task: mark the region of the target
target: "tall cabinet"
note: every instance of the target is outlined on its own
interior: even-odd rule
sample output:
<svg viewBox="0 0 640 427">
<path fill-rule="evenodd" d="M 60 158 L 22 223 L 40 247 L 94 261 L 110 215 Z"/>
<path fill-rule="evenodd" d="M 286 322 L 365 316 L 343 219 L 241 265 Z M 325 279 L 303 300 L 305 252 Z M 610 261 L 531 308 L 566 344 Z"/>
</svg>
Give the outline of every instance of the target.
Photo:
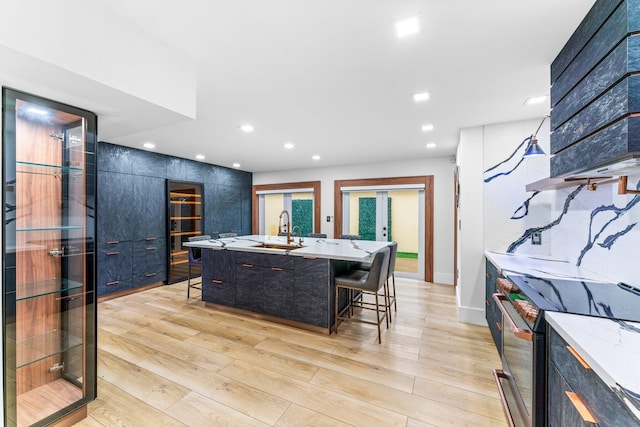
<svg viewBox="0 0 640 427">
<path fill-rule="evenodd" d="M 3 225 L 2 244 L 3 300 L 2 304 L 4 425 L 11 426 L 70 424 L 86 416 L 86 404 L 96 396 L 96 312 L 94 290 L 95 180 L 95 154 L 97 118 L 90 112 L 3 87 Z"/>
</svg>

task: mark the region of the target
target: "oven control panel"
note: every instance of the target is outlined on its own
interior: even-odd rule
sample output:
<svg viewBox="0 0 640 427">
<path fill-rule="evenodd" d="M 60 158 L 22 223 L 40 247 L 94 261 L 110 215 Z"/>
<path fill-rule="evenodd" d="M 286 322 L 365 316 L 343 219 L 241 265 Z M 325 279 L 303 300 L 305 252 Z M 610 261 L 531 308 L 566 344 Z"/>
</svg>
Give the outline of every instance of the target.
<svg viewBox="0 0 640 427">
<path fill-rule="evenodd" d="M 536 321 L 539 313 L 539 309 L 532 303 L 526 300 L 515 300 L 513 304 L 517 312 L 526 320 L 532 323 Z"/>
<path fill-rule="evenodd" d="M 516 294 L 520 293 L 520 289 L 514 283 L 507 279 L 503 278 L 499 278 L 496 280 L 496 284 L 499 289 L 510 294 Z"/>
</svg>

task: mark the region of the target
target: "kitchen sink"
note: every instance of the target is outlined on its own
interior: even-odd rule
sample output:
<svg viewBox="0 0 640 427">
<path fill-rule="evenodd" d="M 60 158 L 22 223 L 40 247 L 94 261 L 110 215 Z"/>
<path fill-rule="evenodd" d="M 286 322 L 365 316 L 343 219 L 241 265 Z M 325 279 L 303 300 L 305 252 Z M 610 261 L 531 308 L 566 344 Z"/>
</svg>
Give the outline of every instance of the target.
<svg viewBox="0 0 640 427">
<path fill-rule="evenodd" d="M 256 246 L 252 246 L 255 248 L 267 248 L 274 249 L 293 250 L 298 249 L 302 247 L 304 247 L 293 244 L 286 244 L 268 243 L 264 243 Z"/>
</svg>

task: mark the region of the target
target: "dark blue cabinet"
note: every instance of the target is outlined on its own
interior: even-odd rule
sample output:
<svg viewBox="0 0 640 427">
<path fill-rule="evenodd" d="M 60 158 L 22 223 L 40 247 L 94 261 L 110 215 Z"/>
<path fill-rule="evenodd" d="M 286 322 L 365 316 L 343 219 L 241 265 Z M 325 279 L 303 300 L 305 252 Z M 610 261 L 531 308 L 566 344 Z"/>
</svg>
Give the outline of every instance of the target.
<svg viewBox="0 0 640 427">
<path fill-rule="evenodd" d="M 300 258 L 296 257 L 295 262 L 295 278 L 294 299 L 292 313 L 292 319 L 301 322 L 322 327 L 329 327 L 333 319 L 332 313 L 333 309 L 331 305 L 333 301 L 334 289 L 331 277 L 331 267 L 330 260 L 326 259 L 320 259 Z"/>
<path fill-rule="evenodd" d="M 189 181 L 203 185 L 205 192 L 204 233 L 222 232 L 234 230 L 240 234 L 251 234 L 251 173 L 199 162 L 102 142 L 98 144 L 97 166 L 98 170 L 97 209 L 97 243 L 101 245 L 127 242 L 133 249 L 129 251 L 129 275 L 126 279 L 122 273 L 124 261 L 116 264 L 113 257 L 108 263 L 105 254 L 99 255 L 97 264 L 98 276 L 104 279 L 98 290 L 99 295 L 167 280 L 167 202 L 166 180 Z M 214 288 L 202 292 L 207 296 Z M 152 241 L 156 249 L 148 249 Z M 227 301 L 236 300 L 227 295 Z"/>
<path fill-rule="evenodd" d="M 493 294 L 498 292 L 496 281 L 498 278 L 502 277 L 496 267 L 488 259 L 486 262 L 486 276 L 485 287 L 486 297 L 485 316 L 495 345 L 499 353 L 502 354 L 502 336 L 501 332 L 502 326 L 502 315 L 498 307 L 493 299 Z"/>
<path fill-rule="evenodd" d="M 99 267 L 97 272 L 98 282 L 98 294 L 101 295 L 126 290 L 132 288 L 132 246 L 131 242 L 111 242 L 98 245 L 98 256 L 97 260 Z"/>
<path fill-rule="evenodd" d="M 128 241 L 132 240 L 131 232 L 132 224 L 132 218 L 133 196 L 132 188 L 133 184 L 133 177 L 130 175 L 112 172 L 100 171 L 98 174 L 98 213 L 97 217 L 98 233 L 98 242 L 103 243 L 111 241 Z"/>
<path fill-rule="evenodd" d="M 222 250 L 202 249 L 202 256 L 203 263 L 202 272 L 202 300 L 205 301 L 232 307 L 236 305 L 235 288 L 235 251 Z"/>
</svg>

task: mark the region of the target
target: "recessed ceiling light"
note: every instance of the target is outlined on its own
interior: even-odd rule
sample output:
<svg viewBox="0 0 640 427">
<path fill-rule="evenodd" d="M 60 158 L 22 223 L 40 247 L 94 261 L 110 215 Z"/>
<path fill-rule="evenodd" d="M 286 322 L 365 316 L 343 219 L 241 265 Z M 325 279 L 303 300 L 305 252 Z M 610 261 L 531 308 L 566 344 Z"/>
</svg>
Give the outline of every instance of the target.
<svg viewBox="0 0 640 427">
<path fill-rule="evenodd" d="M 424 92 L 420 93 L 417 93 L 413 95 L 413 98 L 415 102 L 422 102 L 428 100 L 430 97 L 430 93 L 428 92 Z"/>
<path fill-rule="evenodd" d="M 240 126 L 240 128 L 241 130 L 246 133 L 250 133 L 254 131 L 254 127 L 250 124 L 244 124 Z"/>
<path fill-rule="evenodd" d="M 292 143 L 289 142 L 284 144 L 284 148 L 288 150 L 292 150 L 296 146 Z"/>
<path fill-rule="evenodd" d="M 240 164 L 238 163 L 233 163 L 232 167 L 233 166 L 235 168 L 239 168 L 240 166 Z"/>
<path fill-rule="evenodd" d="M 151 149 L 155 148 L 155 144 L 151 142 L 147 142 L 143 144 L 144 147 L 150 149 Z"/>
<path fill-rule="evenodd" d="M 420 32 L 420 26 L 419 17 L 416 15 L 399 20 L 395 22 L 395 26 L 396 34 L 398 38 L 403 38 L 407 36 L 416 34 Z"/>
<path fill-rule="evenodd" d="M 426 144 L 426 148 L 429 149 L 437 148 L 436 147 L 436 143 L 432 142 L 430 142 Z"/>
<path fill-rule="evenodd" d="M 320 156 L 318 155 L 313 155 L 312 158 L 315 162 L 316 161 L 320 160 Z"/>
<path fill-rule="evenodd" d="M 205 156 L 201 154 L 198 154 L 194 157 L 199 160 L 204 160 L 205 158 Z"/>
<path fill-rule="evenodd" d="M 422 132 L 428 132 L 433 130 L 434 129 L 434 125 L 432 124 L 426 124 L 421 127 Z"/>
<path fill-rule="evenodd" d="M 40 115 L 47 115 L 48 113 L 48 111 L 43 109 L 32 107 L 28 108 L 28 110 L 29 112 Z"/>
<path fill-rule="evenodd" d="M 527 105 L 533 105 L 540 104 L 546 101 L 547 99 L 547 95 L 543 96 L 530 97 L 526 99 L 524 104 Z"/>
</svg>

